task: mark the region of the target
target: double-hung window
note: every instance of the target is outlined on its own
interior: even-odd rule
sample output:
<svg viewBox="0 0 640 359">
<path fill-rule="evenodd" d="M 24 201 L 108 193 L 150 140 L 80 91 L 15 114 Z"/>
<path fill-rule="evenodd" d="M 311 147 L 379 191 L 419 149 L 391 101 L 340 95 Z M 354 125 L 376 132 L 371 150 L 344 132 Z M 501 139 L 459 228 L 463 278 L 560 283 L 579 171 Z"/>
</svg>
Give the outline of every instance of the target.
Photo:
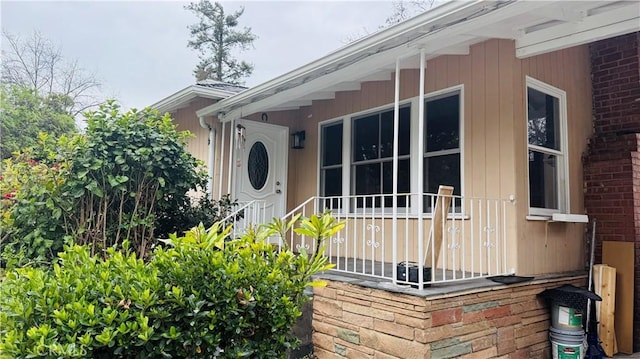
<svg viewBox="0 0 640 359">
<path fill-rule="evenodd" d="M 423 156 L 424 160 L 423 171 L 424 175 L 423 191 L 427 193 L 437 193 L 440 185 L 454 186 L 454 195 L 459 195 L 461 191 L 461 154 L 460 139 L 461 95 L 460 90 L 425 100 L 425 143 Z"/>
<path fill-rule="evenodd" d="M 565 133 L 566 123 L 566 96 L 565 92 L 536 80 L 527 77 L 527 121 L 528 155 L 529 199 L 530 214 L 547 214 L 566 210 L 567 203 L 566 196 L 566 137 Z"/>
<path fill-rule="evenodd" d="M 393 177 L 394 109 L 382 111 L 352 118 L 352 146 L 351 193 L 357 195 L 380 195 L 393 193 Z M 410 129 L 411 115 L 410 106 L 404 106 L 399 109 L 398 153 L 398 193 L 410 193 Z M 392 207 L 392 196 L 372 196 L 361 198 L 356 201 L 356 208 L 387 207 Z M 398 207 L 407 207 L 406 197 L 402 196 L 398 198 Z"/>
<path fill-rule="evenodd" d="M 342 178 L 343 174 L 342 157 L 343 131 L 343 122 L 340 121 L 321 126 L 321 161 L 320 172 L 321 190 L 322 196 L 328 197 L 337 196 L 342 196 Z M 337 199 L 328 200 L 325 204 L 328 208 L 336 208 L 341 207 L 340 201 Z"/>
</svg>

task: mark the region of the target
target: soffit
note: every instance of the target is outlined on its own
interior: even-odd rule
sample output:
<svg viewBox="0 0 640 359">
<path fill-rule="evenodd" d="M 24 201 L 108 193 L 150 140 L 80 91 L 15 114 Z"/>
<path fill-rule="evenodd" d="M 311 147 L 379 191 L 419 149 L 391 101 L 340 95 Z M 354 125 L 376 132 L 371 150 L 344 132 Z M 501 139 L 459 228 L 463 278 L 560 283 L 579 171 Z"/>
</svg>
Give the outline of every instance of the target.
<svg viewBox="0 0 640 359">
<path fill-rule="evenodd" d="M 449 8 L 438 8 L 380 32 L 369 36 L 299 69 L 198 111 L 199 116 L 216 114 L 225 121 L 264 111 L 273 111 L 298 108 L 311 105 L 312 100 L 335 98 L 335 92 L 359 89 L 362 82 L 391 79 L 397 58 L 401 69 L 419 68 L 419 54 L 422 48 L 425 52 L 427 60 L 442 55 L 463 55 L 469 53 L 469 46 L 492 38 L 513 39 L 516 45 L 516 56 L 522 58 L 583 44 L 635 31 L 640 28 L 640 2 L 634 1 L 479 1 L 460 4 L 446 4 Z"/>
</svg>

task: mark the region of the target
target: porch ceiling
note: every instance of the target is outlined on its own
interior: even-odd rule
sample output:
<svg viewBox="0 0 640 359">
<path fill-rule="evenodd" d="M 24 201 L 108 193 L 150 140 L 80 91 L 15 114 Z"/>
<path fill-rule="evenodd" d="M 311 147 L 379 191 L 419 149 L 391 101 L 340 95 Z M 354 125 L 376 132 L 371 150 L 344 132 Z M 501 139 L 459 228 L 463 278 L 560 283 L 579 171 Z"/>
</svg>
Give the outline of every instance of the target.
<svg viewBox="0 0 640 359">
<path fill-rule="evenodd" d="M 640 30 L 640 1 L 543 1 L 507 0 L 497 1 L 449 2 L 404 22 L 359 40 L 307 65 L 198 111 L 199 116 L 217 115 L 221 121 L 228 121 L 259 112 L 294 109 L 310 105 L 313 100 L 334 98 L 336 92 L 359 89 L 362 82 L 390 79 L 395 68 L 396 58 L 400 60 L 400 69 L 419 68 L 419 52 L 424 49 L 428 59 L 447 54 L 456 55 L 469 54 L 469 46 L 492 38 L 511 39 L 515 41 L 517 57 L 523 58 L 595 41 Z"/>
</svg>

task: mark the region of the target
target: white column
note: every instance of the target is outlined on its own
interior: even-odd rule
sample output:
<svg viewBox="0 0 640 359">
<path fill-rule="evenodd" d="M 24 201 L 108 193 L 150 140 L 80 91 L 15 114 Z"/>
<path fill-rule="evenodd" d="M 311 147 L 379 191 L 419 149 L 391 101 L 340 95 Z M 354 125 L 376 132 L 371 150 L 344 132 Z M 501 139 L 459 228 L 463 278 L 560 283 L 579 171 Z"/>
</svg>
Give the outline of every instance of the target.
<svg viewBox="0 0 640 359">
<path fill-rule="evenodd" d="M 418 232 L 418 253 L 419 269 L 418 276 L 419 282 L 423 282 L 423 270 L 422 270 L 425 260 L 423 256 L 425 253 L 423 243 L 424 243 L 423 214 L 424 210 L 423 205 L 424 180 L 423 176 L 424 160 L 424 127 L 425 123 L 424 116 L 424 94 L 426 65 L 425 58 L 425 50 L 421 48 L 420 55 L 420 76 L 419 93 L 418 116 L 418 171 L 417 175 L 418 183 Z M 421 285 L 419 289 L 424 289 Z"/>
<path fill-rule="evenodd" d="M 220 161 L 219 170 L 218 196 L 219 200 L 222 196 L 224 166 L 225 143 L 225 132 L 226 122 L 222 122 L 221 139 Z"/>
<path fill-rule="evenodd" d="M 399 127 L 399 108 L 400 64 L 400 58 L 396 58 L 395 75 L 395 83 L 394 106 L 394 128 L 393 151 L 393 187 L 392 210 L 392 240 L 393 244 L 392 249 L 392 260 L 393 282 L 397 283 L 397 252 L 398 240 L 397 236 L 398 218 L 397 198 L 398 178 L 398 151 L 399 141 L 398 137 Z"/>
<path fill-rule="evenodd" d="M 235 151 L 234 150 L 236 133 L 234 123 L 235 125 L 235 120 L 231 120 L 230 125 L 230 148 L 228 160 L 228 174 L 227 193 L 232 194 L 232 181 L 233 159 Z"/>
<path fill-rule="evenodd" d="M 208 166 L 208 175 L 207 190 L 207 194 L 210 200 L 214 199 L 213 198 L 214 192 L 213 185 L 214 187 L 214 178 L 215 156 L 216 134 L 215 128 L 209 128 L 209 143 Z"/>
</svg>

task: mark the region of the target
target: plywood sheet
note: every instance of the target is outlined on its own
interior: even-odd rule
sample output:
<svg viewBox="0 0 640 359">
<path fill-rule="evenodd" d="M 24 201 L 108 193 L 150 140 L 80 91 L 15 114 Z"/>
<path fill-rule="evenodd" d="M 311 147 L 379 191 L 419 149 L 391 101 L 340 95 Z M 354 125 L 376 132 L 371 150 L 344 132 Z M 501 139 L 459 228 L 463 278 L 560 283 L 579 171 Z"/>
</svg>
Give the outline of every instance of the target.
<svg viewBox="0 0 640 359">
<path fill-rule="evenodd" d="M 602 259 L 603 263 L 616 268 L 616 293 L 615 326 L 616 338 L 619 352 L 629 354 L 633 354 L 633 313 L 634 291 L 634 242 L 604 241 Z"/>
<path fill-rule="evenodd" d="M 605 265 L 595 265 L 593 269 L 594 277 L 594 291 L 602 298 L 602 302 L 596 302 L 596 318 L 599 323 L 598 328 L 598 335 L 605 353 L 608 357 L 612 357 L 616 353 L 615 336 L 615 326 L 616 274 L 616 268 Z"/>
</svg>

